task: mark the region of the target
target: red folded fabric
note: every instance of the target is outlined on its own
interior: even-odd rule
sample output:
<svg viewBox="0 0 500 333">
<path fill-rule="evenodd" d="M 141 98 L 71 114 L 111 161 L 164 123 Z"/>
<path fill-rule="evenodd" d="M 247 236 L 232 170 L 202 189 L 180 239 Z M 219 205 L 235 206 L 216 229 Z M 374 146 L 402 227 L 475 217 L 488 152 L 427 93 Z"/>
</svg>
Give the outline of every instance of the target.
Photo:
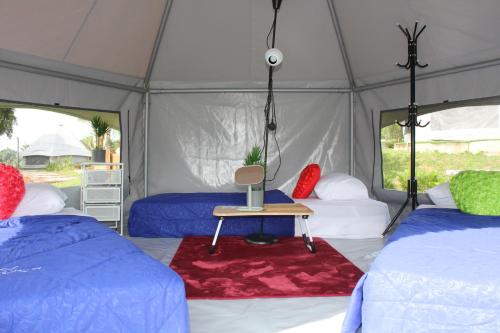
<svg viewBox="0 0 500 333">
<path fill-rule="evenodd" d="M 21 173 L 16 168 L 0 163 L 0 220 L 2 220 L 10 218 L 23 198 L 25 193 L 25 187 L 24 180 Z"/>
<path fill-rule="evenodd" d="M 303 169 L 301 173 L 298 181 L 292 195 L 293 198 L 307 198 L 313 191 L 316 185 L 320 178 L 321 174 L 320 166 L 317 164 L 310 164 Z"/>
</svg>

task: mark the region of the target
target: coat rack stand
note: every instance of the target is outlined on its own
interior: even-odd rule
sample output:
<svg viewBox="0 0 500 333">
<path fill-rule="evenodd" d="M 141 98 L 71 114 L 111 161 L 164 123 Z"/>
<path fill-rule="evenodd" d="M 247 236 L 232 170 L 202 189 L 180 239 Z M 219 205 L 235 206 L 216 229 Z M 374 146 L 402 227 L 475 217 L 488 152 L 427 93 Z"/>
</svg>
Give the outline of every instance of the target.
<svg viewBox="0 0 500 333">
<path fill-rule="evenodd" d="M 410 142 L 411 146 L 410 151 L 411 156 L 410 165 L 410 177 L 407 184 L 407 198 L 382 234 L 383 237 L 388 234 L 403 211 L 410 202 L 413 210 L 419 205 L 417 196 L 418 192 L 418 185 L 416 177 L 416 143 L 415 141 L 416 127 L 426 127 L 429 123 L 423 124 L 419 121 L 417 121 L 418 111 L 418 106 L 415 102 L 415 71 L 417 67 L 424 68 L 428 66 L 428 64 L 420 65 L 417 55 L 417 48 L 418 38 L 425 29 L 426 25 L 419 29 L 418 26 L 419 22 L 415 22 L 412 35 L 408 28 L 404 28 L 398 23 L 398 27 L 406 37 L 408 44 L 408 56 L 407 61 L 404 65 L 397 63 L 398 67 L 410 70 L 410 94 L 411 96 L 408 108 L 408 120 L 402 123 L 398 122 L 396 123 L 402 127 L 410 128 Z"/>
</svg>

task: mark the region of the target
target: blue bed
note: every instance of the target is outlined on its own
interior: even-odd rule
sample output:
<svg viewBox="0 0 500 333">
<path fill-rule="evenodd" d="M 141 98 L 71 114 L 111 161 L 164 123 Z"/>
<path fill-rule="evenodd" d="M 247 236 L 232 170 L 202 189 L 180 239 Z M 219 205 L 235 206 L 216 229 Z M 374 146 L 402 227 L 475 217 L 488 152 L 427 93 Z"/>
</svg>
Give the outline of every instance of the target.
<svg viewBox="0 0 500 333">
<path fill-rule="evenodd" d="M 344 325 L 343 333 L 354 332 L 362 324 L 362 333 L 381 332 L 455 332 L 500 332 L 500 217 L 467 215 L 452 209 L 421 209 L 413 212 L 402 222 L 371 266 L 370 270 L 362 277 L 354 291 Z"/>
<path fill-rule="evenodd" d="M 72 216 L 34 216 L 0 221 L 0 332 L 189 332 L 188 313 L 183 282 L 175 272 L 147 255 L 130 242 L 90 217 Z"/>
<path fill-rule="evenodd" d="M 134 202 L 129 215 L 128 229 L 131 236 L 142 237 L 174 237 L 197 236 L 213 236 L 217 225 L 217 219 L 212 215 L 214 207 L 218 205 L 234 206 L 239 205 L 246 205 L 246 193 L 169 193 L 148 197 Z M 221 235 L 235 236 L 251 234 L 260 230 L 260 218 L 241 217 L 228 220 L 221 231 Z M 294 217 L 265 217 L 265 231 L 278 236 L 294 236 Z M 267 203 L 293 203 L 292 199 L 279 190 L 266 191 L 265 199 Z"/>
</svg>

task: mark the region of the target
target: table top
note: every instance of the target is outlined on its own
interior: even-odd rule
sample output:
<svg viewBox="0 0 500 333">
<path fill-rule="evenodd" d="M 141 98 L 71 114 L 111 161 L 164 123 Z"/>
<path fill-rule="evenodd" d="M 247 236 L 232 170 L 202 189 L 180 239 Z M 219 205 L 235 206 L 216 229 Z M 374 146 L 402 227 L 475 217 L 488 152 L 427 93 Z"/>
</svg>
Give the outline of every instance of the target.
<svg viewBox="0 0 500 333">
<path fill-rule="evenodd" d="M 213 215 L 217 217 L 260 216 L 299 216 L 306 215 L 308 216 L 313 214 L 313 211 L 308 207 L 300 203 L 290 203 L 286 204 L 264 204 L 264 210 L 260 211 L 240 211 L 237 206 L 217 206 L 214 208 Z"/>
</svg>

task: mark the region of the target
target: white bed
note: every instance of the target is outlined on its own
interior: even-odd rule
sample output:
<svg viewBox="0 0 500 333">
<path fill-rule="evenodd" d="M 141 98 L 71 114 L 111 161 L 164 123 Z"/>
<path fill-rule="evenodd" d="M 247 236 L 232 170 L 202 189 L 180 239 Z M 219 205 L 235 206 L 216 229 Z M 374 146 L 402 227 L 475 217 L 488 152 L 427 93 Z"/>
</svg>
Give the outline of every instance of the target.
<svg viewBox="0 0 500 333">
<path fill-rule="evenodd" d="M 386 203 L 370 199 L 344 200 L 323 200 L 316 198 L 308 198 L 306 199 L 293 199 L 297 202 L 302 203 L 309 207 L 314 211 L 314 215 L 309 218 L 309 225 L 313 236 L 327 238 L 347 238 L 356 239 L 381 237 L 382 233 L 390 221 L 390 216 L 388 207 Z M 297 220 L 295 226 L 295 232 L 296 236 L 301 236 L 301 231 Z"/>
</svg>

